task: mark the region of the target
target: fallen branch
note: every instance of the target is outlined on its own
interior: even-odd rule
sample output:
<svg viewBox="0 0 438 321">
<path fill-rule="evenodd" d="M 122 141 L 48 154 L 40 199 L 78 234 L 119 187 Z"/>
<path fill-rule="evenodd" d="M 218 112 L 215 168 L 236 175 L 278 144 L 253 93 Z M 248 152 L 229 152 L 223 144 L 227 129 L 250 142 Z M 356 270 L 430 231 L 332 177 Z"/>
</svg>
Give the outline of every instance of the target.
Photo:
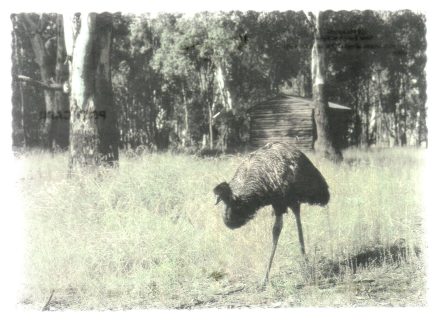
<svg viewBox="0 0 438 321">
<path fill-rule="evenodd" d="M 54 292 L 54 290 L 52 290 L 50 296 L 47 301 L 46 303 L 42 309 L 42 311 L 47 311 L 49 310 L 49 306 L 53 296 Z"/>
<path fill-rule="evenodd" d="M 225 292 L 219 293 L 216 294 L 219 295 L 225 296 L 239 292 L 245 289 L 245 286 L 243 285 L 236 288 L 232 289 L 231 289 Z"/>
<path fill-rule="evenodd" d="M 17 80 L 33 84 L 34 85 L 50 90 L 57 90 L 65 92 L 63 93 L 68 93 L 68 88 L 69 87 L 64 84 L 54 83 L 47 83 L 33 79 L 27 76 L 21 75 L 16 76 Z"/>
</svg>

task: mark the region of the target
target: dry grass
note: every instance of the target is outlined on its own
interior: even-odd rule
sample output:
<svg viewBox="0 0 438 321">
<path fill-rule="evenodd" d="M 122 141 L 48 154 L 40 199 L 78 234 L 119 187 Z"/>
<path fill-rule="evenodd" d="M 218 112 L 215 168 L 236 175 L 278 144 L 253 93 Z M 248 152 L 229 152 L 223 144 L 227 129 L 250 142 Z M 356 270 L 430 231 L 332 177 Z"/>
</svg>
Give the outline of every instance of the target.
<svg viewBox="0 0 438 321">
<path fill-rule="evenodd" d="M 66 179 L 67 157 L 62 154 L 54 157 L 36 152 L 23 155 L 26 165 L 22 187 L 26 217 L 27 252 L 26 261 L 26 284 L 22 302 L 40 310 L 54 290 L 49 309 L 124 309 L 158 307 L 167 308 L 269 306 L 360 306 L 378 305 L 413 306 L 423 305 L 425 296 L 422 227 L 422 204 L 420 180 L 423 152 L 410 149 L 388 150 L 347 150 L 343 164 L 336 165 L 309 155 L 329 183 L 332 197 L 328 208 L 302 206 L 302 217 L 308 257 L 307 264 L 300 255 L 295 223 L 292 215 L 287 215 L 271 273 L 271 285 L 264 291 L 259 290 L 271 245 L 271 226 L 273 222 L 269 208 L 262 209 L 254 219 L 241 229 L 231 231 L 226 228 L 221 220 L 222 205 L 214 206 L 213 187 L 219 182 L 230 179 L 241 159 L 238 155 L 206 160 L 184 155 L 148 154 L 133 158 L 123 156 L 118 169 L 78 175 L 70 179 Z"/>
</svg>

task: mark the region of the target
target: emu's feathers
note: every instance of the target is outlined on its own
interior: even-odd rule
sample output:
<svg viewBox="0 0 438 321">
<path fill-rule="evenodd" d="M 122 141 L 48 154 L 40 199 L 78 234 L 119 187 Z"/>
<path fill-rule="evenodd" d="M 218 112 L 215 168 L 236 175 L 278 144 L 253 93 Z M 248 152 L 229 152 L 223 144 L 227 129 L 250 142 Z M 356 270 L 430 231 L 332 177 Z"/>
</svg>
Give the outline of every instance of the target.
<svg viewBox="0 0 438 321">
<path fill-rule="evenodd" d="M 324 178 L 318 170 L 302 152 L 292 145 L 284 143 L 271 143 L 252 153 L 248 156 L 238 168 L 234 176 L 229 184 L 234 198 L 241 200 L 243 202 L 253 201 L 260 202 L 260 206 L 271 204 L 274 202 L 283 202 L 287 204 L 293 201 L 303 203 L 326 205 L 329 200 L 328 186 Z"/>
<path fill-rule="evenodd" d="M 235 174 L 229 183 L 220 183 L 214 190 L 215 194 L 226 203 L 226 208 L 224 219 L 225 224 L 231 228 L 240 227 L 252 218 L 260 207 L 267 205 L 284 208 L 296 203 L 304 203 L 326 205 L 330 197 L 326 181 L 318 170 L 302 152 L 292 145 L 285 143 L 271 143 L 248 155 L 238 168 Z"/>
</svg>

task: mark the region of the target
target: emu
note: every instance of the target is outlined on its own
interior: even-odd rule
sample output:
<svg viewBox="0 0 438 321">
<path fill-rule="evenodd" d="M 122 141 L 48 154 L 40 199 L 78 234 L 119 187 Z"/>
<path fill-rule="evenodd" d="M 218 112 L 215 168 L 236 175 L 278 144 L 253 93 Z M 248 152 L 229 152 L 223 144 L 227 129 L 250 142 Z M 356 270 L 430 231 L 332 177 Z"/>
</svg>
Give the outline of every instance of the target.
<svg viewBox="0 0 438 321">
<path fill-rule="evenodd" d="M 291 208 L 296 220 L 301 253 L 305 256 L 305 248 L 300 215 L 300 204 L 305 203 L 323 206 L 329 202 L 330 196 L 326 181 L 320 172 L 302 152 L 292 145 L 281 143 L 270 143 L 250 154 L 240 165 L 229 183 L 223 182 L 216 186 L 213 191 L 217 196 L 217 204 L 222 200 L 226 206 L 223 218 L 225 225 L 231 229 L 239 228 L 252 219 L 258 209 L 267 205 L 272 205 L 275 220 L 272 232 L 273 244 L 264 280 L 262 285 L 266 286 L 278 241 L 283 225 L 283 214 L 287 213 L 287 207 Z"/>
</svg>

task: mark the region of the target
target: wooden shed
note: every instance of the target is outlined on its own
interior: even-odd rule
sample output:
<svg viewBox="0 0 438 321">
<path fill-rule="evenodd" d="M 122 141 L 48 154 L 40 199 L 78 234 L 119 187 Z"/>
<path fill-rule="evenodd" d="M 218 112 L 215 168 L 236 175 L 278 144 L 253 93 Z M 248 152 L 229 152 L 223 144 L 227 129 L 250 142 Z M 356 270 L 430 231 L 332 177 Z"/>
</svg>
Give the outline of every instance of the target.
<svg viewBox="0 0 438 321">
<path fill-rule="evenodd" d="M 292 142 L 299 148 L 303 150 L 311 150 L 316 139 L 316 129 L 314 119 L 314 105 L 311 99 L 304 98 L 282 94 L 276 97 L 260 103 L 254 106 L 249 110 L 250 120 L 250 144 L 252 148 L 258 148 L 263 146 L 267 143 L 277 141 Z M 337 104 L 329 102 L 329 113 L 328 113 L 331 130 L 331 134 L 334 139 L 334 144 L 341 148 L 344 143 L 342 140 L 345 138 L 351 108 Z"/>
</svg>

